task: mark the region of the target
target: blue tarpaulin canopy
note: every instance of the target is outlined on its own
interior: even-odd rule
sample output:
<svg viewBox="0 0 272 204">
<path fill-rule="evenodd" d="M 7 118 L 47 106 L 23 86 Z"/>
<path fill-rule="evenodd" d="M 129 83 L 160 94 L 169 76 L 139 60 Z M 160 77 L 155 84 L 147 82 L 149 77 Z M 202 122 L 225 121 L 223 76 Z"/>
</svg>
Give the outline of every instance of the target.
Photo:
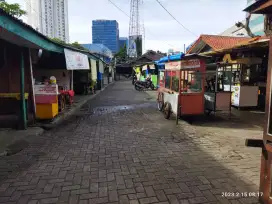
<svg viewBox="0 0 272 204">
<path fill-rule="evenodd" d="M 160 59 L 159 62 L 160 63 L 171 61 L 181 60 L 184 55 L 184 53 L 182 53 L 180 54 L 167 56 Z"/>
<path fill-rule="evenodd" d="M 158 62 L 160 61 L 155 61 L 155 64 L 158 68 L 158 70 L 164 70 L 165 68 L 165 63 L 160 62 L 162 63 Z"/>
</svg>

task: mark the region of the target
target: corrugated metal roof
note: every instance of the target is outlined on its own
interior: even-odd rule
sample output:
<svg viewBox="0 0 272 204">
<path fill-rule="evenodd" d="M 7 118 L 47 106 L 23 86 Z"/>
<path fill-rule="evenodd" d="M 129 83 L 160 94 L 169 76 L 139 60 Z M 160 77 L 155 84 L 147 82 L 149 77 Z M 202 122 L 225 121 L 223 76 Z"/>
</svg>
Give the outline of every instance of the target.
<svg viewBox="0 0 272 204">
<path fill-rule="evenodd" d="M 81 44 L 84 48 L 88 49 L 90 52 L 97 53 L 105 55 L 109 57 L 113 57 L 112 51 L 109 48 L 102 44 Z"/>
</svg>

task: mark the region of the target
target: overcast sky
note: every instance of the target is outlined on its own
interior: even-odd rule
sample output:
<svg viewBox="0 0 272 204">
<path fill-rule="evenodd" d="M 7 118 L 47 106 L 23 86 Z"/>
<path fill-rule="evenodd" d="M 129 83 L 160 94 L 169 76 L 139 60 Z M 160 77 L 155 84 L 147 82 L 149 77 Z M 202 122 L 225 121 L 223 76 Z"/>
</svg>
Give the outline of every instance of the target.
<svg viewBox="0 0 272 204">
<path fill-rule="evenodd" d="M 171 13 L 175 18 L 191 31 L 190 33 L 180 25 L 154 0 L 143 0 L 143 4 L 141 10 L 141 20 L 145 27 L 145 50 L 149 49 L 156 50 L 166 51 L 171 48 L 183 51 L 184 44 L 189 45 L 201 34 L 218 34 L 230 27 L 236 22 L 245 18 L 245 14 L 242 10 L 246 5 L 246 0 L 159 0 Z M 115 7 L 107 0 L 69 0 L 69 19 L 70 41 L 77 41 L 81 43 L 92 43 L 92 20 L 99 19 L 117 20 L 119 24 L 120 37 L 124 37 L 128 36 L 129 24 L 129 18 Z M 130 0 L 111 0 L 120 8 L 129 15 L 130 9 Z M 7 2 L 12 3 L 16 2 L 20 4 L 25 8 L 25 0 L 7 0 Z"/>
</svg>

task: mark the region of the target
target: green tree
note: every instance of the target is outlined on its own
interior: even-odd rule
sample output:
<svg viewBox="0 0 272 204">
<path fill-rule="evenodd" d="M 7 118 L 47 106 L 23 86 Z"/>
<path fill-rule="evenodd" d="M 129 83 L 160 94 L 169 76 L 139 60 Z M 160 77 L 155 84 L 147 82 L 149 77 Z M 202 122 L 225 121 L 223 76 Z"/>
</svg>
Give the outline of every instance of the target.
<svg viewBox="0 0 272 204">
<path fill-rule="evenodd" d="M 0 2 L 0 8 L 2 9 L 9 14 L 17 18 L 18 18 L 26 14 L 26 11 L 22 9 L 21 8 L 19 4 L 18 3 L 10 4 L 6 2 Z"/>
<path fill-rule="evenodd" d="M 71 43 L 70 45 L 75 48 L 82 50 L 84 50 L 89 51 L 89 50 L 82 46 L 77 42 L 73 42 L 75 43 Z"/>
<path fill-rule="evenodd" d="M 51 38 L 51 40 L 55 42 L 63 45 L 67 45 L 64 41 L 57 38 Z"/>
<path fill-rule="evenodd" d="M 86 51 L 90 51 L 89 50 L 80 45 L 78 42 L 74 42 L 70 44 L 65 42 L 64 41 L 57 38 L 51 38 L 51 40 L 59 44 L 64 45 L 70 46 L 77 49 Z"/>
<path fill-rule="evenodd" d="M 127 52 L 127 47 L 125 43 L 124 47 L 119 50 L 119 52 L 114 55 L 115 59 L 116 57 L 117 63 L 125 62 L 126 61 L 128 57 Z"/>
</svg>

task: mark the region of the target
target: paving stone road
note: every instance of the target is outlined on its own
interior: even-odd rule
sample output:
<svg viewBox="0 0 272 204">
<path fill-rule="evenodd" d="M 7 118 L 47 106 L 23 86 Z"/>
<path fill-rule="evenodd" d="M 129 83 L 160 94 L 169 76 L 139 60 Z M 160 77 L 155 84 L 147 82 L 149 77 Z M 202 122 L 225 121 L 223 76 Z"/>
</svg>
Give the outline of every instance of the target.
<svg viewBox="0 0 272 204">
<path fill-rule="evenodd" d="M 202 128 L 190 125 L 183 121 L 177 127 L 174 120 L 165 120 L 160 112 L 156 111 L 156 104 L 147 93 L 134 91 L 130 81 L 115 82 L 96 98 L 87 104 L 68 122 L 54 131 L 47 132 L 38 140 L 18 154 L 12 156 L 0 158 L 0 171 L 4 176 L 0 182 L 0 204 L 23 203 L 35 204 L 40 203 L 49 203 L 94 204 L 98 203 L 123 204 L 146 204 L 150 203 L 165 204 L 230 203 L 257 203 L 260 149 L 244 149 L 242 142 L 245 137 L 240 138 L 232 134 L 228 136 L 230 140 L 208 132 L 208 127 Z M 246 192 L 248 196 L 241 195 Z"/>
</svg>

